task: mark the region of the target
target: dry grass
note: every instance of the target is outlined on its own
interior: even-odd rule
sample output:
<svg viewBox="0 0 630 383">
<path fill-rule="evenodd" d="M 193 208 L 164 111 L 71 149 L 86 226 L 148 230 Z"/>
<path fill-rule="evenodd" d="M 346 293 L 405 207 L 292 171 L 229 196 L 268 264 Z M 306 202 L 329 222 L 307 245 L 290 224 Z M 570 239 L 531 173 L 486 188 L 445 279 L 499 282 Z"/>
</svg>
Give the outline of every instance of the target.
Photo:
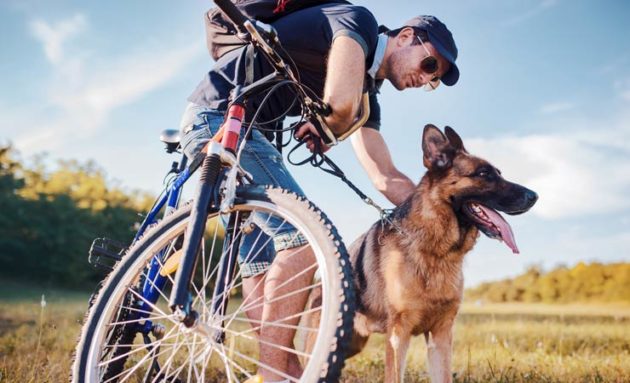
<svg viewBox="0 0 630 383">
<path fill-rule="evenodd" d="M 630 308 L 626 306 L 586 306 L 500 305 L 482 306 L 466 305 L 456 324 L 454 363 L 455 382 L 630 382 Z M 0 292 L 0 382 L 65 382 L 67 378 L 73 349 L 87 302 L 87 295 L 43 290 L 29 292 L 11 285 L 11 293 L 6 292 Z M 382 381 L 384 349 L 382 336 L 374 336 L 363 353 L 348 361 L 343 377 L 344 382 L 369 382 Z M 412 343 L 408 357 L 407 382 L 428 382 L 425 365 L 426 348 L 423 339 L 417 338 Z M 46 293 L 47 303 L 42 316 L 40 301 L 42 291 Z"/>
<path fill-rule="evenodd" d="M 629 307 L 611 306 L 516 305 L 512 304 L 483 306 L 465 305 L 456 323 L 453 368 L 456 382 L 630 382 L 630 311 Z M 374 336 L 365 352 L 348 361 L 344 376 L 346 382 L 365 382 L 365 376 L 373 376 L 375 381 L 382 381 L 384 352 L 384 336 Z M 407 359 L 407 382 L 429 382 L 426 367 L 426 348 L 422 336 L 413 340 Z"/>
<path fill-rule="evenodd" d="M 87 295 L 64 297 L 54 291 L 51 295 L 47 295 L 47 303 L 43 310 L 40 303 L 41 297 L 30 297 L 18 300 L 14 299 L 0 301 L 0 382 L 67 382 L 70 366 L 72 351 L 76 342 L 84 312 L 87 307 Z"/>
</svg>

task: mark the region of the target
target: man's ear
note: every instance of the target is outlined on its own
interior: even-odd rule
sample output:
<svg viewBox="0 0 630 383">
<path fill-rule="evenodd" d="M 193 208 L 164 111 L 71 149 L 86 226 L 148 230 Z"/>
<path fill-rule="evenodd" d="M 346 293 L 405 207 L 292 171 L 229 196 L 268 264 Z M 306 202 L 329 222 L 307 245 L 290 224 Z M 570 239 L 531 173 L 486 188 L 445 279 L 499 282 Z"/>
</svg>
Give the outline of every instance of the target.
<svg viewBox="0 0 630 383">
<path fill-rule="evenodd" d="M 398 46 L 405 46 L 413 44 L 413 40 L 415 35 L 413 28 L 409 27 L 405 27 L 400 31 L 396 37 L 397 37 L 397 42 Z"/>
<path fill-rule="evenodd" d="M 445 129 L 445 134 L 449 141 L 455 150 L 459 150 L 465 152 L 467 151 L 464 147 L 463 142 L 461 138 L 455 131 L 455 130 L 448 126 L 446 126 Z"/>
<path fill-rule="evenodd" d="M 454 147 L 450 143 L 448 138 L 435 126 L 431 124 L 427 124 L 424 128 L 422 140 L 423 160 L 424 166 L 429 170 L 444 170 L 450 168 L 456 151 Z"/>
</svg>

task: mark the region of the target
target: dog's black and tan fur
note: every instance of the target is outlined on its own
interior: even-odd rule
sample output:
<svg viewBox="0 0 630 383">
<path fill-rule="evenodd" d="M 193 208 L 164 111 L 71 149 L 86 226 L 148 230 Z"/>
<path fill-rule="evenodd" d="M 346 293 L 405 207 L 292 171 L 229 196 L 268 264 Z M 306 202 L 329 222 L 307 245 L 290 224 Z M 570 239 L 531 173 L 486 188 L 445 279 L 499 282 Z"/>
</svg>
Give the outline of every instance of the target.
<svg viewBox="0 0 630 383">
<path fill-rule="evenodd" d="M 349 248 L 359 305 L 355 319 L 355 333 L 349 357 L 362 350 L 369 335 L 374 332 L 386 334 L 385 382 L 401 382 L 404 372 L 404 362 L 411 335 L 423 334 L 427 342 L 429 371 L 432 382 L 451 382 L 451 370 L 452 328 L 462 299 L 463 287 L 462 265 L 464 257 L 476 243 L 480 230 L 490 237 L 506 239 L 506 235 L 483 214 L 480 207 L 486 212 L 498 210 L 510 214 L 524 213 L 533 205 L 537 198 L 535 193 L 519 185 L 505 181 L 498 170 L 486 161 L 470 154 L 465 149 L 461 139 L 453 129 L 446 127 L 445 134 L 433 125 L 427 125 L 424 130 L 422 144 L 424 164 L 427 170 L 412 196 L 396 209 L 391 217 L 392 223 L 384 226 L 379 222 L 373 225 L 370 230 L 355 241 Z"/>
</svg>

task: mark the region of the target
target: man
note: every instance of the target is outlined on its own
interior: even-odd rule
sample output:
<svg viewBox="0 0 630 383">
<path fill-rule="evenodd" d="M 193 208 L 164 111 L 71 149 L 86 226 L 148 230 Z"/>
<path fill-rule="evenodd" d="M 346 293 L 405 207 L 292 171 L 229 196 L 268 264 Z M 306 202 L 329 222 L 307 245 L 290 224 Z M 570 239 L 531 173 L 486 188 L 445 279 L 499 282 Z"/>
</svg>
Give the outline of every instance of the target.
<svg viewBox="0 0 630 383">
<path fill-rule="evenodd" d="M 333 111 L 325 120 L 332 131 L 339 134 L 347 130 L 356 117 L 364 89 L 370 92 L 371 113 L 367 123 L 352 135 L 352 144 L 358 158 L 375 186 L 388 200 L 397 205 L 405 200 L 416 185 L 395 167 L 386 144 L 380 133 L 380 110 L 377 93 L 383 80 L 388 80 L 398 90 L 415 87 L 436 88 L 440 82 L 450 86 L 458 82 L 459 72 L 456 65 L 457 49 L 450 32 L 436 17 L 420 16 L 407 21 L 402 28 L 379 35 L 379 27 L 373 15 L 365 8 L 348 4 L 326 4 L 308 8 L 289 14 L 273 23 L 283 46 L 296 64 L 302 82 L 319 94 Z M 199 152 L 222 123 L 230 92 L 235 86 L 234 79 L 242 49 L 237 49 L 222 56 L 189 98 L 190 103 L 182 120 L 182 148 L 187 155 L 192 156 Z M 302 238 L 286 240 L 295 236 L 285 232 L 280 239 L 274 236 L 275 247 L 261 251 L 255 261 L 242 264 L 243 296 L 252 299 L 263 296 L 270 301 L 280 294 L 273 289 L 312 263 L 314 256 Z M 248 140 L 241 164 L 254 178 L 257 183 L 279 186 L 299 194 L 304 194 L 282 163 L 280 154 L 261 132 L 255 130 Z M 281 371 L 293 376 L 300 376 L 301 370 L 297 357 L 266 344 L 273 343 L 292 348 L 294 331 L 272 326 L 262 326 L 260 333 L 260 360 L 271 368 L 257 371 L 265 382 L 284 382 L 283 377 L 271 370 Z M 281 304 L 269 304 L 248 314 L 251 318 L 268 322 L 287 317 L 303 309 L 307 297 L 303 294 Z M 290 90 L 284 89 L 275 94 L 262 111 L 259 121 L 270 121 L 291 106 L 292 100 Z M 271 70 L 265 60 L 258 57 L 254 61 L 254 78 L 260 78 Z M 305 123 L 296 133 L 296 137 L 318 136 L 313 124 Z M 302 279 L 288 284 L 294 289 L 307 285 L 314 275 L 308 273 Z M 260 103 L 260 99 L 252 99 L 247 106 L 249 117 Z M 314 142 L 310 137 L 306 147 L 314 151 Z M 300 257 L 288 258 L 297 251 L 301 252 Z M 265 284 L 257 283 L 266 275 Z"/>
</svg>

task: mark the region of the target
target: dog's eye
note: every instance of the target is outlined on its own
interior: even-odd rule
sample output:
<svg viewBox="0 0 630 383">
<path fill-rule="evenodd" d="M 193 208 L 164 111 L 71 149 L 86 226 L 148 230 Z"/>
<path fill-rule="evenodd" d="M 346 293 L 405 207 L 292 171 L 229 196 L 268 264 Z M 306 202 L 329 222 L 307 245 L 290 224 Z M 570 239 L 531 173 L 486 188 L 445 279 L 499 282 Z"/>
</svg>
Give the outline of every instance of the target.
<svg viewBox="0 0 630 383">
<path fill-rule="evenodd" d="M 475 175 L 473 176 L 483 178 L 488 178 L 490 174 L 488 170 L 484 169 L 480 170 L 479 170 L 473 174 Z"/>
<path fill-rule="evenodd" d="M 480 169 L 473 175 L 476 177 L 482 178 L 489 181 L 492 181 L 496 179 L 496 174 L 492 169 L 482 168 L 484 169 Z"/>
</svg>

